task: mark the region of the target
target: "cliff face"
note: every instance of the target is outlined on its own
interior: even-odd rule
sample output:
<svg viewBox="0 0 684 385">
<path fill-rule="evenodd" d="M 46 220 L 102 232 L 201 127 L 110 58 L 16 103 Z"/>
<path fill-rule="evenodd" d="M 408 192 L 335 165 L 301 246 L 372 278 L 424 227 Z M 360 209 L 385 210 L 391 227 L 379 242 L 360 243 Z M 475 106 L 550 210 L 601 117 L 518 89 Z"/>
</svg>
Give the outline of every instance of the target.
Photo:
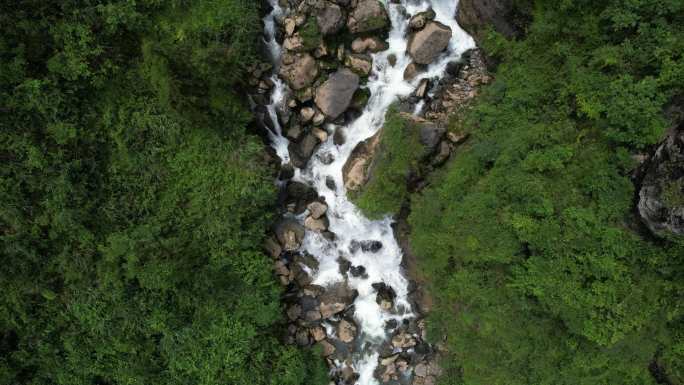
<svg viewBox="0 0 684 385">
<path fill-rule="evenodd" d="M 457 18 L 462 28 L 472 35 L 477 42 L 480 44 L 489 25 L 496 31 L 502 34 L 508 38 L 512 38 L 519 34 L 521 28 L 517 24 L 520 17 L 518 7 L 515 0 L 460 0 Z"/>
</svg>

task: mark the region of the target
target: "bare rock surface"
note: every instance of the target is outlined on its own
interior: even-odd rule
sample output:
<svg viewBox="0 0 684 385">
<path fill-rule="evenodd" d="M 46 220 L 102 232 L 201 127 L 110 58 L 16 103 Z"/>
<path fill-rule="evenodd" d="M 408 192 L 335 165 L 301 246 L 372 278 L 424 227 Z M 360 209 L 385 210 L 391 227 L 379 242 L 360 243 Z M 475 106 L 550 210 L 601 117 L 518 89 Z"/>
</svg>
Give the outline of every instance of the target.
<svg viewBox="0 0 684 385">
<path fill-rule="evenodd" d="M 409 54 L 417 64 L 431 64 L 447 47 L 451 38 L 452 34 L 451 28 L 439 22 L 433 21 L 427 24 L 423 29 L 413 34 L 410 39 L 408 45 L 408 50 Z"/>
<path fill-rule="evenodd" d="M 332 74 L 316 91 L 314 100 L 316 105 L 329 119 L 333 120 L 340 116 L 349 106 L 355 93 L 359 86 L 359 76 L 347 68 L 343 68 Z"/>
<path fill-rule="evenodd" d="M 280 74 L 286 81 L 293 90 L 300 90 L 311 85 L 318 75 L 319 74 L 318 65 L 315 59 L 307 53 L 291 55 L 290 60 L 284 60 L 280 70 Z"/>
</svg>

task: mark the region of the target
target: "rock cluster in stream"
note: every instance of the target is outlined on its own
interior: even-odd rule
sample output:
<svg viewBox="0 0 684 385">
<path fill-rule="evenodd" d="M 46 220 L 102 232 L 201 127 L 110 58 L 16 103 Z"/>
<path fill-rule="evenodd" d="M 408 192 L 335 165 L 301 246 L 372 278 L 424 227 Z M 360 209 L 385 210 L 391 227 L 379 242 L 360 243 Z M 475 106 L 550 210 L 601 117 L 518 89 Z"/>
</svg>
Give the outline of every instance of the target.
<svg viewBox="0 0 684 385">
<path fill-rule="evenodd" d="M 327 205 L 311 188 L 299 182 L 289 181 L 283 190 L 280 202 L 284 211 L 305 216 L 304 225 L 293 219 L 283 219 L 274 226 L 273 235 L 266 240 L 265 248 L 273 259 L 275 273 L 285 289 L 284 299 L 286 317 L 288 324 L 285 342 L 305 347 L 316 346 L 327 361 L 333 373 L 333 383 L 352 385 L 359 378 L 352 366 L 352 354 L 363 349 L 359 340 L 359 329 L 354 320 L 354 301 L 358 293 L 347 284 L 349 277 L 368 279 L 363 266 L 356 266 L 342 256 L 338 259 L 340 272 L 346 279 L 328 288 L 312 284 L 311 273 L 318 268 L 318 261 L 312 256 L 299 251 L 306 230 L 321 232 L 325 236 L 334 239 L 335 235 L 328 232 Z M 378 367 L 374 376 L 383 384 L 433 384 L 440 371 L 435 359 L 436 349 L 426 342 L 425 322 L 418 318 L 400 323 L 392 320 L 385 325 L 390 337 L 381 348 Z M 396 294 L 393 288 L 382 282 L 375 282 L 371 285 L 376 291 L 376 301 L 383 310 L 394 312 Z M 368 239 L 354 242 L 350 245 L 349 253 L 364 252 L 375 253 L 383 248 L 381 241 Z M 415 309 L 419 308 L 418 304 L 414 304 Z"/>
<path fill-rule="evenodd" d="M 355 266 L 342 256 L 337 260 L 345 280 L 330 287 L 314 286 L 312 274 L 319 268 L 317 259 L 300 250 L 306 231 L 317 232 L 332 241 L 336 235 L 329 231 L 328 206 L 311 186 L 292 180 L 296 168 L 304 168 L 315 153 L 323 163 L 333 162 L 324 154 L 316 154 L 317 147 L 332 135 L 335 144 L 339 145 L 345 142 L 343 131 L 330 132 L 326 122 L 342 128 L 358 117 L 369 96 L 363 85 L 372 69 L 372 54 L 387 49 L 386 34 L 390 26 L 386 8 L 377 0 L 281 0 L 280 4 L 287 12 L 276 21 L 276 40 L 284 47 L 277 73 L 289 88 L 283 104 L 277 108 L 277 120 L 289 142 L 290 163 L 282 165 L 277 161 L 282 187 L 278 204 L 285 218 L 274 225 L 264 247 L 274 260 L 274 272 L 284 287 L 285 316 L 288 322 L 286 342 L 303 346 L 317 346 L 329 364 L 334 384 L 354 384 L 359 377 L 352 366 L 352 354 L 364 350 L 359 337 L 360 327 L 354 322 L 354 301 L 358 293 L 347 284 L 349 277 L 369 279 L 364 266 Z M 424 101 L 429 120 L 419 120 L 423 144 L 433 149 L 434 166 L 444 163 L 455 146 L 466 138 L 448 133 L 443 128 L 448 107 L 474 97 L 476 87 L 488 81 L 480 71 L 479 54 L 475 51 L 465 62 L 451 63 L 449 79 L 438 81 L 424 79 L 405 105 Z M 419 315 L 403 322 L 387 322 L 386 329 L 389 337 L 381 348 L 375 376 L 381 384 L 432 385 L 441 371 L 436 362 L 437 349 L 426 342 L 425 322 Z M 403 76 L 408 80 L 415 78 L 447 48 L 452 32 L 450 28 L 436 21 L 434 12 L 429 10 L 413 16 L 409 22 L 408 53 L 413 61 Z M 251 69 L 252 100 L 257 124 L 264 136 L 275 127 L 267 108 L 274 85 L 271 77 L 275 67 L 268 63 L 255 63 Z M 345 182 L 351 190 L 366 183 L 365 172 L 373 159 L 374 149 L 354 150 L 345 168 Z M 385 310 L 395 312 L 395 293 L 393 288 L 382 282 L 373 282 L 378 305 Z M 371 239 L 361 239 L 352 243 L 348 252 L 378 252 L 383 246 L 381 242 Z M 355 167 L 349 164 L 365 152 L 365 163 Z M 360 172 L 351 183 L 348 173 L 349 168 Z M 304 216 L 303 224 L 292 218 L 296 216 Z M 332 179 L 327 182 L 329 188 L 336 189 Z M 372 148 L 372 137 L 364 145 Z M 414 312 L 418 312 L 419 304 L 414 304 Z M 409 291 L 416 292 L 414 283 Z"/>
</svg>

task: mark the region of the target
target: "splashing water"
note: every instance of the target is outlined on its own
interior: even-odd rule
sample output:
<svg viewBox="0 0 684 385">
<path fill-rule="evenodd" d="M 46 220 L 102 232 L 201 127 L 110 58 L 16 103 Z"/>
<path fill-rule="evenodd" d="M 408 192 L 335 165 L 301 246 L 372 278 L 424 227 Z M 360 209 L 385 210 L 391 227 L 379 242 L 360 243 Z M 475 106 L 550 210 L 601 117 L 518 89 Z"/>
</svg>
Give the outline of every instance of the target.
<svg viewBox="0 0 684 385">
<path fill-rule="evenodd" d="M 401 266 L 402 252 L 394 236 L 390 216 L 380 220 L 368 220 L 347 197 L 341 171 L 355 146 L 373 135 L 384 125 L 386 111 L 398 98 L 410 95 L 423 78 L 439 78 L 444 75 L 448 63 L 459 59 L 463 52 L 475 47 L 474 41 L 456 22 L 455 17 L 458 0 L 402 0 L 400 4 L 386 4 L 392 25 L 387 42 L 390 48 L 373 55 L 373 68 L 366 86 L 371 93 L 368 103 L 360 116 L 345 128 L 329 125 L 328 130 L 343 129 L 347 140 L 343 145 L 335 145 L 331 134 L 326 142 L 321 144 L 305 169 L 296 170 L 294 180 L 313 186 L 320 196 L 324 197 L 328 207 L 329 230 L 337 236 L 332 242 L 318 233 L 307 230 L 301 249 L 319 260 L 319 269 L 311 272 L 316 285 L 326 286 L 345 280 L 339 271 L 338 257 L 342 255 L 355 266 L 365 266 L 367 277 L 348 277 L 348 285 L 359 292 L 355 302 L 355 320 L 359 327 L 359 339 L 364 349 L 353 354 L 353 368 L 360 376 L 356 385 L 378 385 L 373 373 L 378 364 L 379 347 L 388 337 L 385 327 L 386 322 L 393 319 L 399 322 L 414 317 L 408 297 L 408 280 L 404 277 Z M 407 54 L 408 36 L 408 23 L 410 16 L 431 8 L 436 12 L 436 20 L 451 28 L 452 36 L 447 51 L 423 72 L 410 82 L 404 80 L 403 73 L 412 60 Z M 288 139 L 283 136 L 276 112 L 278 108 L 288 108 L 282 105 L 288 92 L 286 84 L 273 74 L 272 79 L 275 85 L 268 110 L 276 128 L 270 134 L 271 144 L 284 164 L 289 162 Z M 264 18 L 266 46 L 277 66 L 283 48 L 275 41 L 276 19 L 283 16 L 285 11 L 278 5 L 278 0 L 269 0 L 274 10 Z M 383 310 L 376 302 L 377 291 L 371 285 L 382 281 L 396 292 L 394 308 L 389 311 Z M 382 242 L 382 248 L 376 252 L 350 251 L 351 241 L 376 240 Z M 334 161 L 328 164 L 323 163 L 319 154 L 331 154 Z M 333 178 L 336 188 L 332 189 L 326 185 L 326 178 Z M 396 57 L 395 66 L 389 65 L 390 54 Z"/>
</svg>

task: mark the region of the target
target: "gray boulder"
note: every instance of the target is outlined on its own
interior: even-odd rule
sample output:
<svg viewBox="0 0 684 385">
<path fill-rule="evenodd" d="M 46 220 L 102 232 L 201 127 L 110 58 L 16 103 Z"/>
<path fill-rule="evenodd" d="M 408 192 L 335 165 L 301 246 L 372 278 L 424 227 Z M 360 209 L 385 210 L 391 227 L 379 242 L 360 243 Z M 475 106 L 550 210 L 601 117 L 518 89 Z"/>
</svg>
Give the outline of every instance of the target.
<svg viewBox="0 0 684 385">
<path fill-rule="evenodd" d="M 421 30 L 413 34 L 410 38 L 408 45 L 408 52 L 417 64 L 430 64 L 447 48 L 452 35 L 451 28 L 438 22 L 431 21 Z"/>
<path fill-rule="evenodd" d="M 359 76 L 347 68 L 343 68 L 334 73 L 316 90 L 314 101 L 317 107 L 331 120 L 333 120 L 340 116 L 349 106 L 355 93 L 359 86 Z"/>
<path fill-rule="evenodd" d="M 340 31 L 345 24 L 345 20 L 343 12 L 340 6 L 325 1 L 322 8 L 318 12 L 316 16 L 319 29 L 322 34 L 327 35 L 334 34 Z"/>
</svg>

